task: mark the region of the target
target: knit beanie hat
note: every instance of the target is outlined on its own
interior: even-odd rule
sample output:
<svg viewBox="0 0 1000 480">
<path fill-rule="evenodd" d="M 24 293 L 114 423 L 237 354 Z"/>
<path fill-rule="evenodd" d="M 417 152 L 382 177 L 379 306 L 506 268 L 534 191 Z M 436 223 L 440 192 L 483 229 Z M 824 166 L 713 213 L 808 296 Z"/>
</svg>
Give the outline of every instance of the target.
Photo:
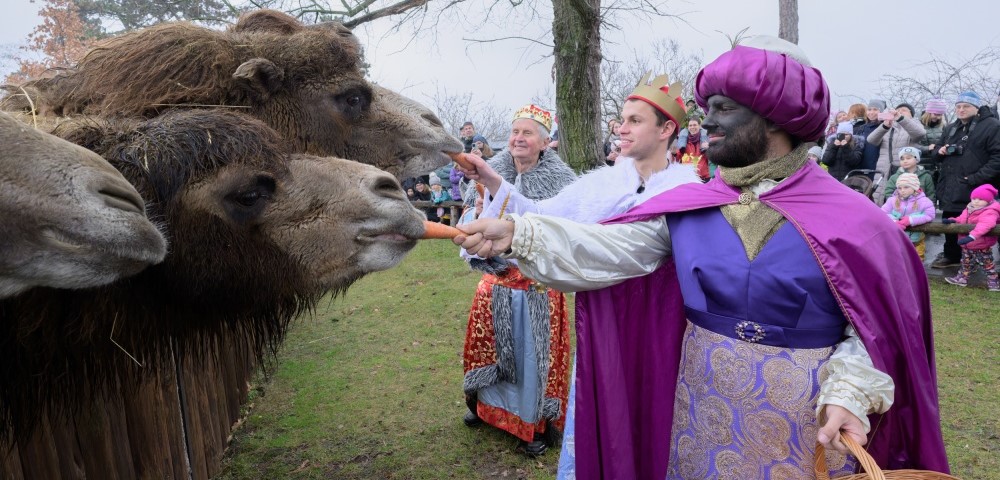
<svg viewBox="0 0 1000 480">
<path fill-rule="evenodd" d="M 838 123 L 836 133 L 840 134 L 841 133 L 853 134 L 853 123 L 848 121 Z"/>
<path fill-rule="evenodd" d="M 916 116 L 917 114 L 915 108 L 910 104 L 906 102 L 903 102 L 896 106 L 895 109 L 898 110 L 901 108 L 907 108 L 912 116 Z"/>
<path fill-rule="evenodd" d="M 433 173 L 429 175 L 429 184 L 433 186 L 434 185 L 441 185 L 441 181 L 439 177 L 435 174 L 434 175 Z"/>
<path fill-rule="evenodd" d="M 900 148 L 898 152 L 898 156 L 900 159 L 905 155 L 912 155 L 917 161 L 919 163 L 921 156 L 919 149 L 913 147 L 904 147 Z"/>
<path fill-rule="evenodd" d="M 921 188 L 919 179 L 916 174 L 910 173 L 903 173 L 897 178 L 896 185 L 897 188 L 904 187 L 904 186 L 913 188 L 915 191 L 919 191 Z"/>
<path fill-rule="evenodd" d="M 983 106 L 983 102 L 980 96 L 976 93 L 972 91 L 968 91 L 960 94 L 957 98 L 955 103 L 967 103 L 977 107 Z"/>
<path fill-rule="evenodd" d="M 925 113 L 937 114 L 942 115 L 946 113 L 947 109 L 947 105 L 944 99 L 938 98 L 933 98 L 928 100 L 925 107 Z"/>
<path fill-rule="evenodd" d="M 884 100 L 878 99 L 870 99 L 867 106 L 870 108 L 878 108 L 881 112 L 881 110 L 885 110 L 886 106 L 886 102 Z"/>
<path fill-rule="evenodd" d="M 989 202 L 993 201 L 996 198 L 998 191 L 996 188 L 989 184 L 984 184 L 974 189 L 971 194 L 971 199 L 977 199 Z"/>
<path fill-rule="evenodd" d="M 823 150 L 821 147 L 817 146 L 813 146 L 808 149 L 807 153 L 808 155 L 812 155 L 818 158 L 822 157 L 822 154 Z"/>
</svg>

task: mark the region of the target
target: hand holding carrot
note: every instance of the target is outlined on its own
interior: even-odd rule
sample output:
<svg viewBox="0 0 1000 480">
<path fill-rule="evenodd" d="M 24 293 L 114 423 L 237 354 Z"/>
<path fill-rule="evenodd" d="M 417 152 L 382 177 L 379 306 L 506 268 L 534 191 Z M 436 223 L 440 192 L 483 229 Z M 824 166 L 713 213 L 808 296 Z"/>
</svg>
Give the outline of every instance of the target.
<svg viewBox="0 0 1000 480">
<path fill-rule="evenodd" d="M 469 179 L 484 184 L 486 188 L 495 193 L 499 190 L 503 180 L 501 176 L 489 166 L 485 160 L 478 156 L 464 153 L 447 153 L 455 162 L 460 171 Z"/>
<path fill-rule="evenodd" d="M 510 247 L 513 239 L 515 224 L 511 221 L 489 218 L 491 219 L 480 219 L 463 225 L 462 235 L 453 238 L 453 243 L 466 249 L 468 253 L 486 258 L 503 253 Z"/>
</svg>

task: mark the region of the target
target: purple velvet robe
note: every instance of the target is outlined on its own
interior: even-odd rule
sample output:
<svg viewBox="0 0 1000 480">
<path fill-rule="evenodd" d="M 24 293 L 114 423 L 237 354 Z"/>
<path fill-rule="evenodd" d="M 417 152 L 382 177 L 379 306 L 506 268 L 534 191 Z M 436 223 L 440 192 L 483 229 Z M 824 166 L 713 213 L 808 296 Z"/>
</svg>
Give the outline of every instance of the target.
<svg viewBox="0 0 1000 480">
<path fill-rule="evenodd" d="M 876 368 L 889 374 L 895 382 L 894 404 L 884 415 L 872 415 L 868 451 L 884 469 L 913 468 L 949 472 L 940 426 L 929 293 L 926 275 L 919 257 L 905 236 L 874 204 L 836 181 L 811 161 L 759 199 L 782 214 L 806 240 L 847 320 L 855 327 Z M 666 474 L 676 384 L 685 316 L 673 260 L 669 259 L 653 273 L 611 287 L 577 294 L 577 335 L 576 454 L 578 479 L 664 478 Z M 685 185 L 666 192 L 604 223 L 625 223 L 653 218 L 660 215 L 736 203 L 740 192 L 717 177 L 705 185 Z"/>
</svg>

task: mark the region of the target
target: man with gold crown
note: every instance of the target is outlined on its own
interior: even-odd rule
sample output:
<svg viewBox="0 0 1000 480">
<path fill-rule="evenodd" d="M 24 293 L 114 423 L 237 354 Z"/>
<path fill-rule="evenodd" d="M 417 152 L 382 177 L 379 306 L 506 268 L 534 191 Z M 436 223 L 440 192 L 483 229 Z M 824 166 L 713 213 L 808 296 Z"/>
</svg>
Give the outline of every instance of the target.
<svg viewBox="0 0 1000 480">
<path fill-rule="evenodd" d="M 795 45 L 769 36 L 724 53 L 698 73 L 695 99 L 709 112 L 703 125 L 710 142 L 709 153 L 720 168 L 715 178 L 703 185 L 684 185 L 665 192 L 602 225 L 584 225 L 542 215 L 507 215 L 505 220 L 482 220 L 462 227 L 469 235 L 455 238 L 465 249 L 483 255 L 500 253 L 518 260 L 526 275 L 561 291 L 578 291 L 576 430 L 577 478 L 812 478 L 817 441 L 828 448 L 827 460 L 836 475 L 856 469 L 839 435 L 864 444 L 881 468 L 949 471 L 940 429 L 928 286 L 921 262 L 905 236 L 874 205 L 847 189 L 806 158 L 807 147 L 822 135 L 829 112 L 829 91 L 821 74 Z M 684 304 L 671 301 L 679 291 Z"/>
<path fill-rule="evenodd" d="M 527 454 L 534 456 L 541 455 L 552 442 L 555 429 L 562 430 L 568 393 L 570 344 L 565 295 L 544 287 L 520 274 L 516 262 L 495 258 L 474 258 L 463 254 L 473 268 L 483 271 L 470 311 L 463 354 L 465 375 L 463 385 L 469 410 L 464 420 L 470 427 L 485 422 L 519 437 Z M 555 196 L 562 188 L 576 180 L 576 174 L 548 147 L 552 120 L 550 113 L 534 105 L 528 105 L 515 112 L 507 148 L 488 160 L 488 167 L 524 198 L 540 201 Z M 502 212 L 506 197 L 498 197 L 494 190 L 485 190 L 483 218 L 490 212 Z M 477 192 L 471 187 L 465 197 L 474 203 Z M 484 160 L 473 156 L 482 165 Z"/>
<path fill-rule="evenodd" d="M 626 211 L 630 208 L 658 194 L 682 184 L 701 182 L 694 169 L 670 162 L 669 146 L 676 139 L 685 111 L 681 94 L 683 87 L 679 82 L 670 86 L 667 74 L 650 80 L 650 74 L 646 74 L 625 101 L 621 115 L 620 135 L 622 152 L 615 165 L 597 168 L 589 172 L 551 198 L 538 201 L 529 199 L 521 194 L 483 161 L 473 158 L 476 170 L 463 170 L 467 177 L 483 184 L 497 198 L 506 200 L 505 213 L 537 213 L 561 217 L 584 223 L 595 223 Z M 560 459 L 560 476 L 571 477 L 575 460 L 574 449 L 575 437 L 573 423 L 574 385 L 571 390 Z M 496 218 L 500 216 L 500 201 L 494 201 L 489 209 L 484 209 L 483 218 Z"/>
</svg>

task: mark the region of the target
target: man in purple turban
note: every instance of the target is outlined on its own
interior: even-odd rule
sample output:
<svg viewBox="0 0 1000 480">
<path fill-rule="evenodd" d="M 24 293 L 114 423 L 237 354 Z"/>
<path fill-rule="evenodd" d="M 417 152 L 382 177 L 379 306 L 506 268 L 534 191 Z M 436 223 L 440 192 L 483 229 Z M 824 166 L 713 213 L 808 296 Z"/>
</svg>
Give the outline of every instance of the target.
<svg viewBox="0 0 1000 480">
<path fill-rule="evenodd" d="M 657 196 L 602 225 L 580 225 L 565 220 L 530 214 L 468 224 L 456 242 L 484 256 L 500 253 L 517 258 L 525 275 L 561 291 L 577 291 L 576 478 L 812 478 L 817 441 L 828 447 L 827 462 L 835 475 L 858 468 L 839 438 L 840 432 L 863 444 L 881 467 L 948 471 L 939 418 L 928 287 L 922 263 L 905 235 L 868 200 L 840 184 L 805 157 L 809 145 L 822 135 L 829 108 L 829 93 L 821 74 L 795 46 L 778 39 L 757 39 L 752 46 L 737 46 L 704 68 L 696 80 L 696 99 L 708 113 L 703 125 L 709 139 L 709 155 L 719 167 L 714 178 L 705 185 L 684 185 Z"/>
</svg>

